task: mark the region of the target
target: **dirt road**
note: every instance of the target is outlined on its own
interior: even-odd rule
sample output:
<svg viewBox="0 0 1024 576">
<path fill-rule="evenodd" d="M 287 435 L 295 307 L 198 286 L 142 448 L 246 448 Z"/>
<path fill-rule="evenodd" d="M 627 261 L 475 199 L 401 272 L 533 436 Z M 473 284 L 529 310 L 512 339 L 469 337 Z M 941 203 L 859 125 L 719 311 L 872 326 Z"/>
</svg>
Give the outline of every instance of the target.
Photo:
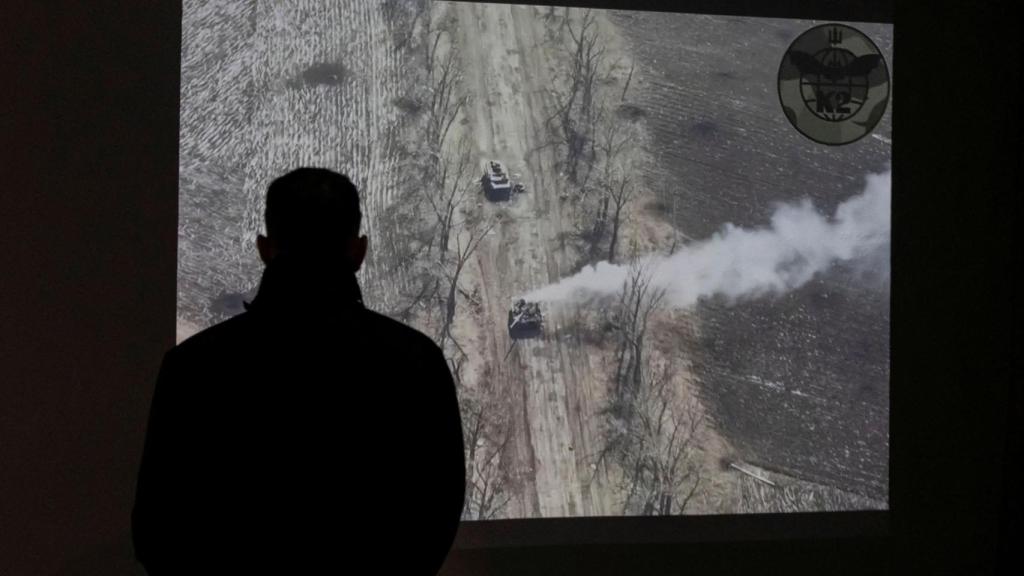
<svg viewBox="0 0 1024 576">
<path fill-rule="evenodd" d="M 561 80 L 555 74 L 540 7 L 455 4 L 458 21 L 457 42 L 463 58 L 464 86 L 474 95 L 466 128 L 473 134 L 478 158 L 502 160 L 527 185 L 528 193 L 515 196 L 507 205 L 486 203 L 484 213 L 500 222 L 480 246 L 470 280 L 481 287 L 485 331 L 475 345 L 486 351 L 490 383 L 499 387 L 507 410 L 513 415 L 513 434 L 505 461 L 516 495 L 505 515 L 509 517 L 539 517 L 611 514 L 610 491 L 598 476 L 591 485 L 593 455 L 596 450 L 604 379 L 601 365 L 572 335 L 559 329 L 563 319 L 557 311 L 548 314 L 543 338 L 511 342 L 506 329 L 506 313 L 513 298 L 533 288 L 556 281 L 570 273 L 571 255 L 559 236 L 570 225 L 559 201 L 563 181 L 556 169 L 556 148 L 548 145 L 549 134 L 543 122 L 554 110 L 555 103 L 551 88 Z"/>
</svg>

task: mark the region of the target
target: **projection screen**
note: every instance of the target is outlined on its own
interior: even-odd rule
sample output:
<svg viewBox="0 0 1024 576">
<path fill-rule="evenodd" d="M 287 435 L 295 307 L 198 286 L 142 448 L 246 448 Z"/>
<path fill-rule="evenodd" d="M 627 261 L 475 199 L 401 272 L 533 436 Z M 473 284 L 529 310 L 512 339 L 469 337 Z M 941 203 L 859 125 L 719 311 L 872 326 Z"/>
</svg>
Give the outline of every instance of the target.
<svg viewBox="0 0 1024 576">
<path fill-rule="evenodd" d="M 469 468 L 464 520 L 888 509 L 889 411 L 891 101 L 879 108 L 869 134 L 837 146 L 807 138 L 787 117 L 780 93 L 780 65 L 799 36 L 824 22 L 423 0 L 183 1 L 177 326 L 177 341 L 241 312 L 257 290 L 262 270 L 254 238 L 263 231 L 263 200 L 270 180 L 297 166 L 321 166 L 347 173 L 361 190 L 370 254 L 359 276 L 367 306 L 417 327 L 441 346 L 457 379 Z M 892 25 L 847 23 L 875 43 L 891 76 Z"/>
</svg>

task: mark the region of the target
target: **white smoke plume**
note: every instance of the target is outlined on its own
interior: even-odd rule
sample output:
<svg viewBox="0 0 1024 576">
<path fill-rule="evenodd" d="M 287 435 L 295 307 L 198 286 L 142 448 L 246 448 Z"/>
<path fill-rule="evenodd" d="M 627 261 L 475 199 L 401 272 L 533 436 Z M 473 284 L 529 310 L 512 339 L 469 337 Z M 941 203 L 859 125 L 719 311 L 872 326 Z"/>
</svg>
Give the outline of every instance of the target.
<svg viewBox="0 0 1024 576">
<path fill-rule="evenodd" d="M 864 191 L 840 204 L 831 219 L 818 213 L 810 201 L 780 205 L 773 214 L 769 228 L 745 229 L 728 224 L 708 239 L 690 244 L 669 256 L 653 255 L 642 258 L 645 268 L 650 271 L 652 285 L 666 289 L 667 300 L 676 307 L 693 307 L 699 299 L 719 295 L 732 302 L 774 294 L 779 295 L 800 287 L 835 263 L 871 257 L 889 245 L 891 230 L 891 170 L 878 174 L 868 174 Z M 623 288 L 630 266 L 600 262 L 595 266 L 588 266 L 577 274 L 522 296 L 529 301 L 562 302 L 618 293 Z"/>
</svg>

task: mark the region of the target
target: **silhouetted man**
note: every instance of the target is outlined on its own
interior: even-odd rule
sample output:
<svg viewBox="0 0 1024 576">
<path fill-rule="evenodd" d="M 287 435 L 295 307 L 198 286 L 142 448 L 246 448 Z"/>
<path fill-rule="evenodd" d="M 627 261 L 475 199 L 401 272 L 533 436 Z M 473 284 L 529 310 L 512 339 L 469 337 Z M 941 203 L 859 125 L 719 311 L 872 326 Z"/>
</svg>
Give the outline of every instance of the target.
<svg viewBox="0 0 1024 576">
<path fill-rule="evenodd" d="M 324 169 L 302 168 L 276 179 L 269 188 L 265 213 L 267 236 L 257 237 L 259 253 L 266 266 L 258 293 L 245 312 L 191 337 L 166 353 L 156 384 L 139 475 L 132 523 L 136 556 L 152 576 L 171 574 L 306 574 L 436 574 L 450 547 L 462 510 L 465 487 L 463 440 L 455 387 L 441 350 L 423 334 L 363 307 L 355 275 L 367 251 L 367 238 L 359 235 L 360 215 L 358 192 L 347 177 Z"/>
</svg>

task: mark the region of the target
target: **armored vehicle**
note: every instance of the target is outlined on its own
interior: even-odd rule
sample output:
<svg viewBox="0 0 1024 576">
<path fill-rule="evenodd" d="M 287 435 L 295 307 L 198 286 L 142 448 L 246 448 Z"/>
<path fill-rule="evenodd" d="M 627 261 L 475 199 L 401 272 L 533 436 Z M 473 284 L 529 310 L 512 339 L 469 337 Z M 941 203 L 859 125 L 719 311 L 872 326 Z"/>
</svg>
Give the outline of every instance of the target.
<svg viewBox="0 0 1024 576">
<path fill-rule="evenodd" d="M 504 166 L 498 161 L 486 161 L 484 174 L 481 179 L 482 187 L 486 198 L 492 202 L 505 201 L 509 201 L 512 191 L 512 183 Z"/>
<path fill-rule="evenodd" d="M 518 299 L 512 305 L 508 312 L 508 328 L 510 337 L 514 339 L 527 338 L 538 336 L 542 333 L 543 318 L 539 303 L 533 302 L 528 302 L 523 299 Z"/>
</svg>

